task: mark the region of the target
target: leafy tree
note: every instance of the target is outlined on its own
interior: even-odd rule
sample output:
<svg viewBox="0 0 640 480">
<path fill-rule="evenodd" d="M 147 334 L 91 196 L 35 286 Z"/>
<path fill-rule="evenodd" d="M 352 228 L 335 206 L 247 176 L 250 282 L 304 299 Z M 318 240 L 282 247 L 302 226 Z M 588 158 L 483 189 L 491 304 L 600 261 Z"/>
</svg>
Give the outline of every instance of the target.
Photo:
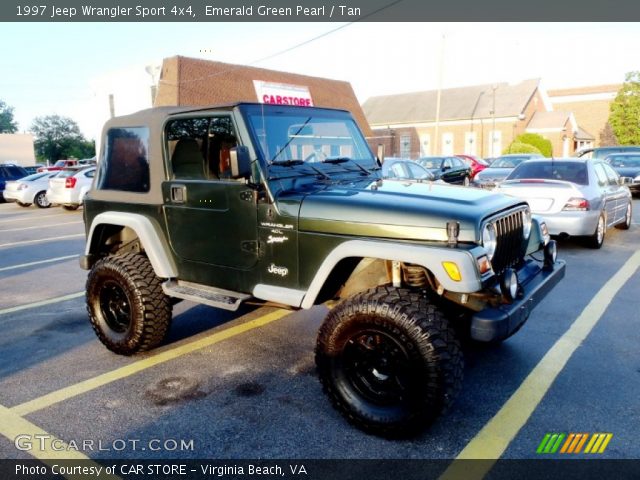
<svg viewBox="0 0 640 480">
<path fill-rule="evenodd" d="M 531 144 L 514 141 L 503 151 L 503 154 L 508 154 L 512 153 L 514 154 L 525 153 L 541 153 L 539 149 L 532 145 Z"/>
<path fill-rule="evenodd" d="M 599 134 L 599 144 L 602 146 L 615 146 L 619 145 L 618 141 L 614 132 L 611 126 L 610 122 L 607 122 L 604 127 Z"/>
<path fill-rule="evenodd" d="M 72 157 L 77 158 L 85 158 L 95 156 L 95 143 L 86 140 L 82 135 L 76 122 L 67 117 L 62 117 L 58 115 L 51 115 L 36 118 L 31 127 L 31 131 L 36 138 L 34 143 L 38 159 L 50 162 L 54 162 L 59 159 L 64 159 Z"/>
<path fill-rule="evenodd" d="M 626 74 L 624 82 L 615 99 L 611 104 L 609 122 L 616 137 L 620 145 L 640 145 L 640 71 L 633 71 Z"/>
<path fill-rule="evenodd" d="M 540 153 L 546 157 L 552 157 L 552 145 L 551 141 L 538 134 L 534 133 L 524 133 L 515 138 L 514 142 L 528 144 L 536 148 L 538 151 Z M 528 152 L 513 152 L 516 153 L 530 153 Z M 536 153 L 535 151 L 531 153 Z"/>
<path fill-rule="evenodd" d="M 15 122 L 13 114 L 13 107 L 8 106 L 4 101 L 0 100 L 0 133 L 15 133 L 18 129 L 17 123 Z"/>
</svg>

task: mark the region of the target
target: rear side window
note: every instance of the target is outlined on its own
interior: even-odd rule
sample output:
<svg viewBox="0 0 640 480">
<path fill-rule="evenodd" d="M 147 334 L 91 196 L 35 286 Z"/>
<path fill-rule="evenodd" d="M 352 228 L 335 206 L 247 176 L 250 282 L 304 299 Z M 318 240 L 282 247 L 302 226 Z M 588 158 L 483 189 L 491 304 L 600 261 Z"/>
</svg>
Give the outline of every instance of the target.
<svg viewBox="0 0 640 480">
<path fill-rule="evenodd" d="M 133 127 L 131 128 L 115 128 L 108 131 L 106 141 L 105 155 L 100 164 L 96 188 L 100 190 L 114 190 L 144 193 L 149 191 L 149 170 L 148 153 L 149 131 L 147 127 Z"/>
</svg>

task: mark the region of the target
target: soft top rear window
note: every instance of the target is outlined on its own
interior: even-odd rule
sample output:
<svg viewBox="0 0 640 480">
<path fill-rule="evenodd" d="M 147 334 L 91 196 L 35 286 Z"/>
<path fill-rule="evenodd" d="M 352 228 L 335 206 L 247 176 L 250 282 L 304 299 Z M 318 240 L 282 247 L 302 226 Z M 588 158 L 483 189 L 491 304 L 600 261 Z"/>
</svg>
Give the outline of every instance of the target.
<svg viewBox="0 0 640 480">
<path fill-rule="evenodd" d="M 149 192 L 149 170 L 148 155 L 149 129 L 145 127 L 130 127 L 128 128 L 112 128 L 107 133 L 104 158 L 99 164 L 99 170 L 96 182 L 96 188 L 100 190 L 114 190 L 134 192 Z"/>
</svg>

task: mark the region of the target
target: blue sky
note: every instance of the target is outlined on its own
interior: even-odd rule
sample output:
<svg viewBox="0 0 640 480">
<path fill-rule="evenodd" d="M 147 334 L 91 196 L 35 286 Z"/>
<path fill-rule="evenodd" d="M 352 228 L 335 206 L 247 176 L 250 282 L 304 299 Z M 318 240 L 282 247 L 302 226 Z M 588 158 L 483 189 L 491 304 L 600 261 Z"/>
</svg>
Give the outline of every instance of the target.
<svg viewBox="0 0 640 480">
<path fill-rule="evenodd" d="M 12 106 L 21 131 L 28 130 L 34 117 L 55 113 L 76 118 L 86 135 L 95 136 L 83 120 L 90 112 L 82 110 L 91 98 L 91 80 L 121 69 L 160 61 L 166 56 L 181 55 L 271 68 L 350 81 L 361 103 L 369 96 L 437 88 L 441 68 L 443 88 L 541 77 L 547 89 L 622 82 L 627 71 L 640 70 L 640 24 L 522 23 L 359 23 L 350 25 L 302 47 L 259 63 L 255 61 L 337 28 L 342 24 L 312 23 L 204 23 L 4 23 L 0 29 L 0 43 L 3 47 L 0 82 L 0 98 Z M 444 61 L 440 61 L 444 34 Z"/>
</svg>

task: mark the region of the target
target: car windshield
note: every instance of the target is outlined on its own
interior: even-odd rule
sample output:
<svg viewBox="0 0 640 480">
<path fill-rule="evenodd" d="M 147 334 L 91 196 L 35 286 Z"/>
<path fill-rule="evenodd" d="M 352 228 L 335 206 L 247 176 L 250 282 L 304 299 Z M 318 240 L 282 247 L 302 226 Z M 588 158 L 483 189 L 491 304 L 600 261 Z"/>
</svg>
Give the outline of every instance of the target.
<svg viewBox="0 0 640 480">
<path fill-rule="evenodd" d="M 566 181 L 582 185 L 588 185 L 588 177 L 586 164 L 581 162 L 568 162 L 558 161 L 532 162 L 530 161 L 522 163 L 516 168 L 511 173 L 505 180 L 533 179 L 554 180 Z"/>
<path fill-rule="evenodd" d="M 518 157 L 520 156 L 514 156 L 510 157 L 498 157 L 494 162 L 490 164 L 490 168 L 514 168 L 524 161 L 530 159 L 531 157 L 524 156 Z"/>
<path fill-rule="evenodd" d="M 436 157 L 434 158 L 419 158 L 418 163 L 422 166 L 427 169 L 440 169 L 443 161 L 443 158 Z"/>
<path fill-rule="evenodd" d="M 354 121 L 344 113 L 318 109 L 293 109 L 262 108 L 256 107 L 247 107 L 247 114 L 252 132 L 256 139 L 259 152 L 270 166 L 279 165 L 292 166 L 304 164 L 339 163 L 350 165 L 349 169 L 358 170 L 356 163 L 369 170 L 377 167 L 375 159 Z"/>
<path fill-rule="evenodd" d="M 633 156 L 635 157 L 627 156 L 610 156 L 607 160 L 612 167 L 619 168 L 640 168 L 640 156 Z"/>
</svg>

